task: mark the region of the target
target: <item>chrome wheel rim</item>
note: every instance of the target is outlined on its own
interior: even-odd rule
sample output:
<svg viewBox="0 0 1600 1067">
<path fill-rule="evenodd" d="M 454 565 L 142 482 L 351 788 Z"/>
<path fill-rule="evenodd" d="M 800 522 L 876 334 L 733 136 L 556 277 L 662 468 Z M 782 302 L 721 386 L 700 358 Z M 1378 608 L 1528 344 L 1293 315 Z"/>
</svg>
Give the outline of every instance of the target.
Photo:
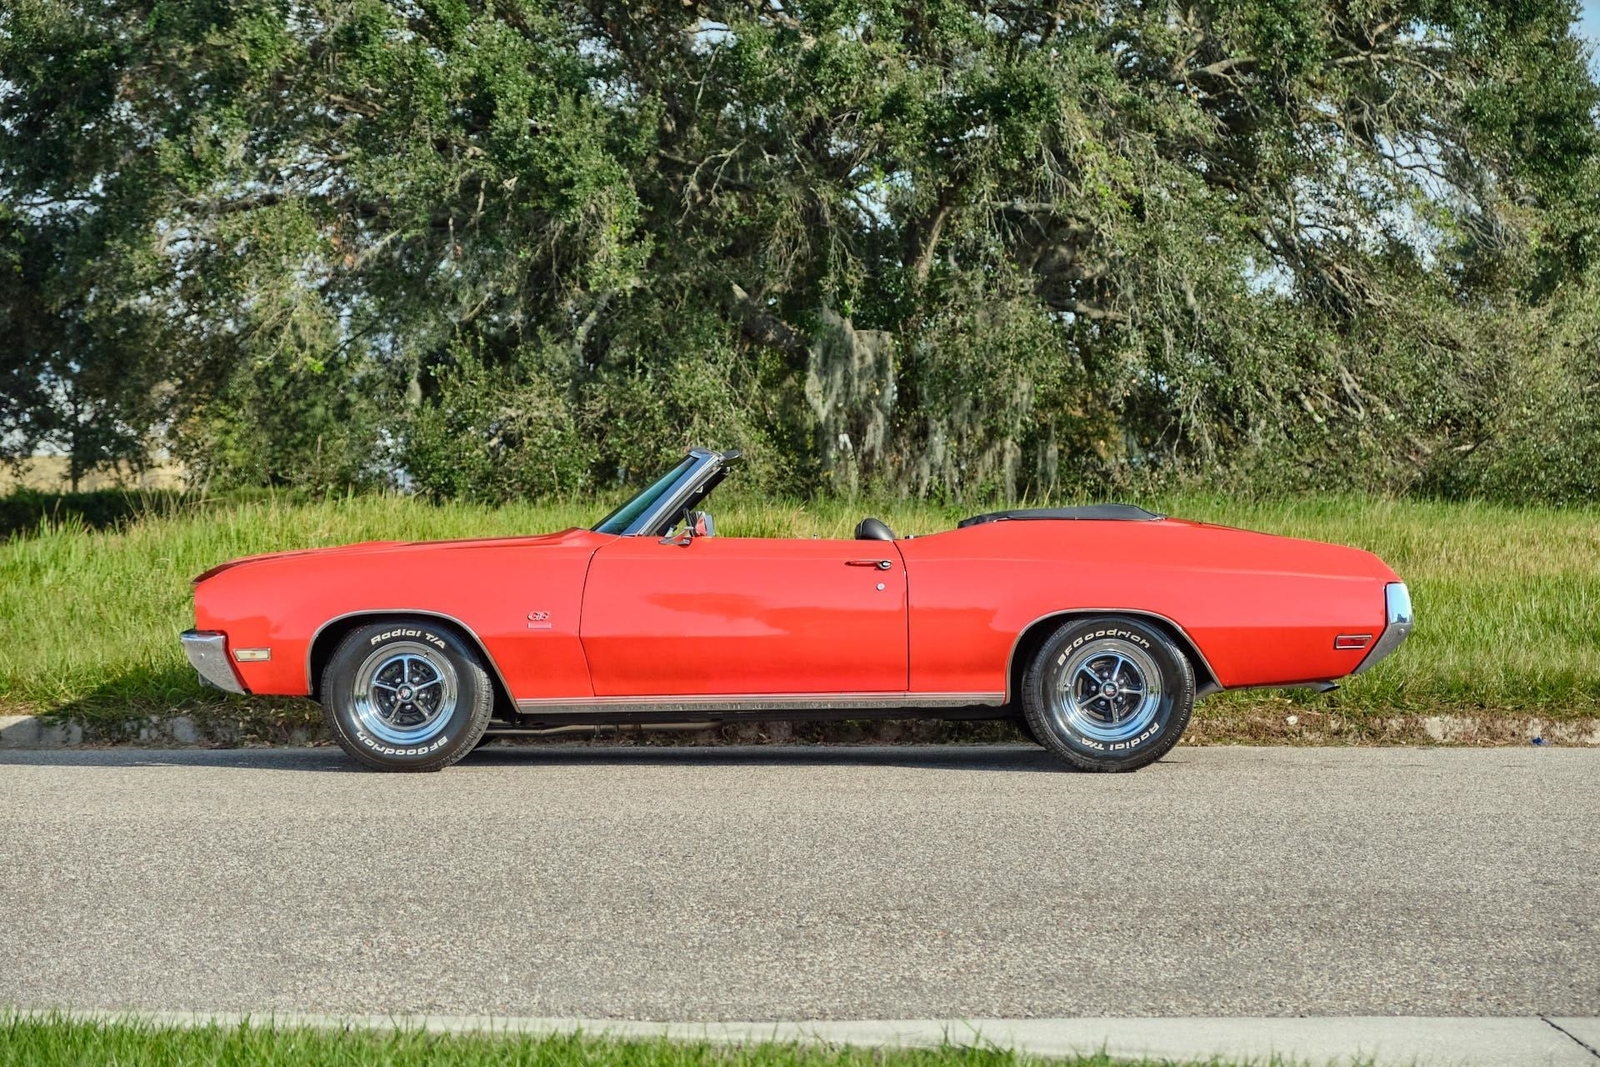
<svg viewBox="0 0 1600 1067">
<path fill-rule="evenodd" d="M 1086 643 L 1071 653 L 1058 668 L 1051 710 L 1059 726 L 1096 741 L 1114 743 L 1136 737 L 1154 721 L 1162 700 L 1161 674 L 1150 654 L 1138 646 L 1112 637 Z"/>
<path fill-rule="evenodd" d="M 355 715 L 362 728 L 373 736 L 394 745 L 417 745 L 431 740 L 446 728 L 456 708 L 458 688 L 456 671 L 441 652 L 416 642 L 397 642 L 371 653 L 357 670 L 354 688 Z"/>
</svg>

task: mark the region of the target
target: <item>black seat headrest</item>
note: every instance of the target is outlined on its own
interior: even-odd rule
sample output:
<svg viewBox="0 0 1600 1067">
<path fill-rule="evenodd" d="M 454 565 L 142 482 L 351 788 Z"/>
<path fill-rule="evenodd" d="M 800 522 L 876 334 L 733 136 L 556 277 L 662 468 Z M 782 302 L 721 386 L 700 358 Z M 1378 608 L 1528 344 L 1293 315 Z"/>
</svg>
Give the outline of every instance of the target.
<svg viewBox="0 0 1600 1067">
<path fill-rule="evenodd" d="M 855 532 L 855 540 L 874 540 L 891 541 L 895 540 L 895 536 L 891 529 L 883 522 L 877 518 L 866 517 L 857 525 Z"/>
</svg>

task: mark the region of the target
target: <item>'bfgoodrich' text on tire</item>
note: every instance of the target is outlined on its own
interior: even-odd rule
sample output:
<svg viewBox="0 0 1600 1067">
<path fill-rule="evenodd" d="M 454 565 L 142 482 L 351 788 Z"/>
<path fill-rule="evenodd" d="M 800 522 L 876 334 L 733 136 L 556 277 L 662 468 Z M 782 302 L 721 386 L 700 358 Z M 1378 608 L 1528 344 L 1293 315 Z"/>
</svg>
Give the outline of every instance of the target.
<svg viewBox="0 0 1600 1067">
<path fill-rule="evenodd" d="M 477 652 L 452 629 L 424 618 L 398 618 L 356 628 L 342 640 L 324 670 L 321 690 L 324 713 L 334 737 L 347 753 L 367 767 L 389 771 L 438 771 L 457 761 L 475 748 L 489 723 L 494 701 L 492 683 Z"/>
<path fill-rule="evenodd" d="M 1032 734 L 1048 751 L 1075 768 L 1091 771 L 1129 771 L 1159 759 L 1176 744 L 1189 722 L 1195 699 L 1196 684 L 1191 663 L 1159 627 L 1139 618 L 1109 615 L 1069 620 L 1061 625 L 1036 652 L 1023 677 L 1021 704 Z"/>
</svg>

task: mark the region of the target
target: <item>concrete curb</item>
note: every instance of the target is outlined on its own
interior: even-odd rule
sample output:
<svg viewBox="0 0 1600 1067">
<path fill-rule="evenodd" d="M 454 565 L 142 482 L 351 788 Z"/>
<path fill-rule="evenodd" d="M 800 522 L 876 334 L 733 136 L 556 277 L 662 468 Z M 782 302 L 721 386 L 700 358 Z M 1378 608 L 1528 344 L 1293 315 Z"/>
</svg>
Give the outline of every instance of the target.
<svg viewBox="0 0 1600 1067">
<path fill-rule="evenodd" d="M 81 744 L 83 736 L 81 725 L 74 723 L 65 724 L 48 723 L 36 716 L 0 716 L 0 748 L 15 749 L 50 748 Z"/>
<path fill-rule="evenodd" d="M 0 750 L 52 749 L 92 744 L 126 744 L 162 747 L 235 745 L 245 741 L 300 746 L 328 739 L 321 728 L 293 727 L 272 731 L 264 739 L 259 729 L 247 729 L 226 720 L 213 721 L 188 715 L 147 716 L 127 721 L 114 728 L 97 727 L 75 719 L 57 719 L 27 715 L 0 716 Z"/>
<path fill-rule="evenodd" d="M 996 1047 L 1040 1057 L 1090 1056 L 1103 1052 L 1114 1058 L 1243 1063 L 1415 1065 L 1425 1067 L 1598 1067 L 1600 1056 L 1590 1042 L 1600 1039 L 1600 1018 L 1484 1017 L 1110 1018 L 733 1022 L 663 1022 L 599 1019 L 469 1016 L 402 1016 L 265 1013 L 253 1016 L 223 1013 L 16 1009 L 17 1016 L 95 1022 L 135 1021 L 158 1026 L 235 1026 L 245 1021 L 288 1027 L 426 1030 L 430 1032 L 538 1035 L 584 1033 L 622 1038 L 654 1038 L 721 1043 L 788 1042 L 894 1048 L 941 1046 Z"/>
</svg>

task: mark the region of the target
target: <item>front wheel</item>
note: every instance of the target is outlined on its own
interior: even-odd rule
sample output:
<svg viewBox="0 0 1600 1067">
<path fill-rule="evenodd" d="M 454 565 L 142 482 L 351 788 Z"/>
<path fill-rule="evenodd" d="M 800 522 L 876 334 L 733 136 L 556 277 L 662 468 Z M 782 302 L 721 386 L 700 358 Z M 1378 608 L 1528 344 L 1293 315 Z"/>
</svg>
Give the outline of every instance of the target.
<svg viewBox="0 0 1600 1067">
<path fill-rule="evenodd" d="M 325 716 L 337 741 L 348 754 L 371 768 L 395 771 L 438 771 L 460 759 L 477 745 L 489 722 L 493 706 L 493 686 L 477 652 L 452 630 L 425 619 L 401 619 L 358 627 L 341 642 L 324 670 L 321 693 Z"/>
<path fill-rule="evenodd" d="M 1093 771 L 1129 771 L 1156 761 L 1176 744 L 1188 724 L 1195 700 L 1195 678 L 1189 661 L 1162 631 L 1142 621 L 1115 615 L 1064 622 L 1039 648 L 1023 677 L 1022 706 L 1032 734 L 1045 748 L 1073 767 Z"/>
</svg>

